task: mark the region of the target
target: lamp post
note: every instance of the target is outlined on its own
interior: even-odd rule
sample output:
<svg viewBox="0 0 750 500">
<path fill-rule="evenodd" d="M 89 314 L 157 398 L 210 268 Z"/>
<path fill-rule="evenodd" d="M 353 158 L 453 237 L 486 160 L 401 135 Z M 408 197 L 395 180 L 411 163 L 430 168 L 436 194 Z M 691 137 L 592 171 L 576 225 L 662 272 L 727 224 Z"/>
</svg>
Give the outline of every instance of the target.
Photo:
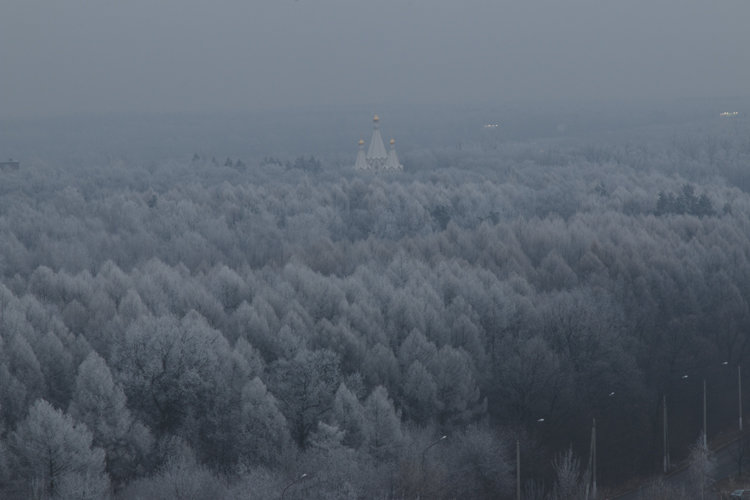
<svg viewBox="0 0 750 500">
<path fill-rule="evenodd" d="M 702 431 L 703 429 L 702 438 L 702 446 L 707 449 L 707 414 L 706 410 L 707 406 L 707 396 L 706 379 L 704 376 L 702 387 Z M 684 374 L 681 378 L 682 380 L 686 380 L 689 378 L 688 374 Z M 721 364 L 727 364 L 725 362 Z"/>
<path fill-rule="evenodd" d="M 521 500 L 521 466 L 520 445 L 520 441 L 517 437 L 516 442 L 516 499 Z M 537 424 L 541 424 L 545 422 L 545 418 L 541 417 L 535 420 Z"/>
<path fill-rule="evenodd" d="M 738 394 L 738 428 L 740 433 L 744 432 L 743 431 L 743 415 L 742 392 L 741 367 L 738 363 L 737 368 Z M 728 367 L 729 361 L 725 361 L 721 364 Z"/>
<path fill-rule="evenodd" d="M 589 456 L 589 469 L 591 473 L 591 498 L 595 500 L 597 497 L 597 455 L 596 432 L 596 418 L 592 417 L 592 425 L 590 445 Z M 608 403 L 615 395 L 615 391 L 608 392 Z"/>
<path fill-rule="evenodd" d="M 666 393 L 665 391 L 662 398 L 663 422 L 663 473 L 667 474 L 671 466 L 669 448 L 668 416 Z M 690 377 L 688 374 L 684 374 L 679 378 L 682 380 L 686 380 Z M 705 425 L 705 412 L 704 414 L 704 427 Z M 705 402 L 705 393 L 704 394 L 704 404 Z M 705 385 L 703 390 L 705 391 Z"/>
<path fill-rule="evenodd" d="M 427 446 L 422 450 L 421 457 L 421 466 L 420 468 L 421 470 L 423 484 L 426 478 L 426 470 L 425 466 L 426 460 L 426 454 L 429 449 L 447 439 L 447 435 L 442 435 L 442 436 Z"/>
<path fill-rule="evenodd" d="M 438 444 L 444 440 L 447 439 L 447 435 L 442 435 L 442 436 L 430 444 L 426 447 L 424 449 L 422 452 L 422 469 L 424 472 L 426 458 L 426 454 L 429 449 Z"/>
<path fill-rule="evenodd" d="M 663 422 L 663 470 L 666 475 L 671 465 L 670 462 L 669 447 L 666 390 L 662 396 Z M 707 443 L 707 377 L 704 371 L 704 376 L 702 380 L 702 435 L 700 439 L 700 445 L 704 450 L 708 450 Z M 740 434 L 743 432 L 743 419 L 742 415 L 743 411 L 742 392 L 741 369 L 738 363 L 737 370 L 738 392 L 738 422 Z M 683 374 L 679 378 L 685 382 L 689 379 L 689 374 Z M 715 373 L 719 366 L 708 367 L 710 372 Z M 730 365 L 729 361 L 723 361 L 720 366 L 725 367 Z M 673 397 L 672 402 L 673 408 L 675 404 Z"/>
<path fill-rule="evenodd" d="M 281 500 L 284 500 L 285 494 L 288 489 L 293 485 L 298 482 L 307 477 L 307 473 L 303 473 L 297 478 L 293 480 L 284 487 L 281 494 Z"/>
<path fill-rule="evenodd" d="M 701 445 L 707 450 L 707 379 L 705 374 L 702 380 L 702 440 Z M 738 364 L 737 368 L 738 378 L 738 421 L 740 433 L 742 431 L 743 426 L 742 417 L 742 401 L 741 378 L 741 368 Z M 666 449 L 667 444 L 666 423 L 666 399 L 665 397 L 663 407 L 664 405 L 665 451 L 665 473 L 668 463 L 668 455 Z M 686 380 L 689 378 L 688 373 L 681 376 L 681 380 Z M 729 366 L 729 361 L 722 361 L 721 366 Z"/>
</svg>

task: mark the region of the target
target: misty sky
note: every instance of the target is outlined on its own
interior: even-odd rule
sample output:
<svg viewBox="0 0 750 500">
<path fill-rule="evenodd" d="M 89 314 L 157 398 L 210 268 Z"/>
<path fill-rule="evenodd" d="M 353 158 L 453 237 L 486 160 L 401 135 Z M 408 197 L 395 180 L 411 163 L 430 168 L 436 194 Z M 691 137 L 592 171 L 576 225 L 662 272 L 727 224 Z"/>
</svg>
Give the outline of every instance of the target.
<svg viewBox="0 0 750 500">
<path fill-rule="evenodd" d="M 596 99 L 748 96 L 750 85 L 750 3 L 746 0 L 221 0 L 67 0 L 63 1 L 1 0 L 0 5 L 0 117 L 131 111 L 149 112 L 249 110 L 263 108 L 393 102 L 448 103 L 508 102 L 519 99 Z"/>
</svg>

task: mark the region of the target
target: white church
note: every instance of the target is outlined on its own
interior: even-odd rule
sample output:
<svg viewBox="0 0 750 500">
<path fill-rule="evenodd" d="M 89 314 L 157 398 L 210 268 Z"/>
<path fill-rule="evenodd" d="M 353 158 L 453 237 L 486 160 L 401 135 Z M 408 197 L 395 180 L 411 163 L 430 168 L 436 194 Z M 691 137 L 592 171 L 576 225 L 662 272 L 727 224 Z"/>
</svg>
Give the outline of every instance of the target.
<svg viewBox="0 0 750 500">
<path fill-rule="evenodd" d="M 384 171 L 392 171 L 403 170 L 403 165 L 400 164 L 395 149 L 395 139 L 390 139 L 390 147 L 387 152 L 381 136 L 379 125 L 379 118 L 377 114 L 373 118 L 373 131 L 367 154 L 365 154 L 364 146 L 365 142 L 361 138 L 359 141 L 359 149 L 355 164 L 355 170 Z"/>
</svg>

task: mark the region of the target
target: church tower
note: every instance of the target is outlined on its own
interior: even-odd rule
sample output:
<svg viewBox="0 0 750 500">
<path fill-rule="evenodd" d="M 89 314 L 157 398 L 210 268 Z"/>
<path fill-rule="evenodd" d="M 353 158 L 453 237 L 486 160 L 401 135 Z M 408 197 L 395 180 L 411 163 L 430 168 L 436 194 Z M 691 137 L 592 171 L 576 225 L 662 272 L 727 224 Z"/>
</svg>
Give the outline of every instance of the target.
<svg viewBox="0 0 750 500">
<path fill-rule="evenodd" d="M 359 148 L 355 164 L 355 170 L 368 170 L 369 166 L 366 160 L 364 149 L 364 145 L 365 143 L 363 139 L 360 139 L 358 143 Z"/>
<path fill-rule="evenodd" d="M 400 164 L 395 150 L 395 139 L 391 139 L 390 142 L 390 150 L 389 150 L 385 166 L 385 170 L 403 170 L 403 165 Z"/>
<path fill-rule="evenodd" d="M 390 151 L 386 151 L 380 131 L 379 118 L 377 114 L 373 116 L 373 130 L 366 156 L 364 152 L 364 140 L 359 140 L 359 149 L 355 165 L 356 170 L 372 170 L 377 171 L 386 170 L 390 171 L 399 170 L 403 170 L 403 165 L 400 164 L 395 151 L 395 140 L 391 139 L 390 144 Z"/>
<path fill-rule="evenodd" d="M 370 168 L 378 170 L 384 168 L 387 158 L 387 153 L 379 129 L 379 118 L 377 114 L 373 118 L 373 131 L 366 159 L 367 163 L 369 164 Z"/>
</svg>

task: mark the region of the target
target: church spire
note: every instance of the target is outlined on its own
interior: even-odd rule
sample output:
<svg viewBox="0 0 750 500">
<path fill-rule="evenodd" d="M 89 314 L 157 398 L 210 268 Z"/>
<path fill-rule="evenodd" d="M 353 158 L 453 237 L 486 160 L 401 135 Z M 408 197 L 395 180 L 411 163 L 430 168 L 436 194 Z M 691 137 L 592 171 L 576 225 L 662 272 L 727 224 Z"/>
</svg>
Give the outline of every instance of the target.
<svg viewBox="0 0 750 500">
<path fill-rule="evenodd" d="M 388 153 L 386 162 L 385 167 L 386 170 L 402 170 L 404 166 L 400 164 L 395 150 L 395 139 L 390 139 L 390 149 Z"/>
<path fill-rule="evenodd" d="M 377 114 L 373 118 L 373 131 L 372 136 L 368 150 L 366 160 L 370 167 L 374 169 L 380 169 L 384 167 L 388 156 L 379 129 L 379 118 Z"/>
<path fill-rule="evenodd" d="M 368 169 L 368 165 L 366 159 L 364 149 L 364 145 L 365 143 L 363 139 L 360 139 L 358 143 L 359 148 L 355 164 L 355 170 L 364 170 Z"/>
</svg>

